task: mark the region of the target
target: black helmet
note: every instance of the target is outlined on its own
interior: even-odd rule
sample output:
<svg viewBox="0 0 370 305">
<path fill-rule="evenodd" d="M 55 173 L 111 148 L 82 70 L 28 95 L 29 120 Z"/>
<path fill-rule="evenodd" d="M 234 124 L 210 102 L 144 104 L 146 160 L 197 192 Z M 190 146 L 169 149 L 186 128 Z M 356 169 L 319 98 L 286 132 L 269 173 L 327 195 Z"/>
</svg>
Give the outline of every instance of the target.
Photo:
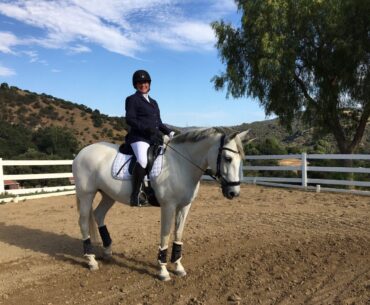
<svg viewBox="0 0 370 305">
<path fill-rule="evenodd" d="M 151 83 L 151 78 L 148 72 L 144 70 L 137 70 L 133 75 L 132 80 L 134 88 L 136 88 L 136 84 L 139 82 L 147 82 Z"/>
</svg>

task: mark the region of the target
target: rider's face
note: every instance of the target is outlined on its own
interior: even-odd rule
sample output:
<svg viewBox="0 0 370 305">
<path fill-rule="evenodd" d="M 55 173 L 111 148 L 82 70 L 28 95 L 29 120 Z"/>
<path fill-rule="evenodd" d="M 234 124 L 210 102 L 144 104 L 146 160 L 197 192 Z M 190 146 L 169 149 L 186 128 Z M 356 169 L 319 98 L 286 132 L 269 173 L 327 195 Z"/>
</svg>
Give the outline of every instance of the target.
<svg viewBox="0 0 370 305">
<path fill-rule="evenodd" d="M 138 82 L 136 85 L 137 90 L 142 93 L 145 94 L 149 92 L 150 86 L 149 82 Z"/>
</svg>

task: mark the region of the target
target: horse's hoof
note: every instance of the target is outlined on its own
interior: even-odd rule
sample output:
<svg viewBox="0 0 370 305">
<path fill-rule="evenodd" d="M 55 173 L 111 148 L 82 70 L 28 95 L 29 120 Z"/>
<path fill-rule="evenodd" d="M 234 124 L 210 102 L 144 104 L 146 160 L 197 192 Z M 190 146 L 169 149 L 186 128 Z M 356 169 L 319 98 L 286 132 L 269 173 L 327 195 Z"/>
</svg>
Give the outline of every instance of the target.
<svg viewBox="0 0 370 305">
<path fill-rule="evenodd" d="M 95 255 L 93 254 L 85 254 L 84 256 L 87 260 L 87 264 L 90 271 L 94 271 L 99 269 L 99 267 L 98 263 L 95 259 Z"/>
<path fill-rule="evenodd" d="M 102 259 L 103 259 L 104 262 L 110 263 L 114 261 L 114 260 L 113 256 L 109 255 L 103 255 Z"/>
<path fill-rule="evenodd" d="M 175 269 L 174 274 L 180 277 L 183 277 L 187 275 L 186 271 L 184 270 L 176 270 Z"/>
<path fill-rule="evenodd" d="M 112 249 L 110 245 L 109 247 L 103 248 L 103 259 L 106 260 L 111 260 L 112 258 Z"/>
<path fill-rule="evenodd" d="M 170 281 L 171 279 L 172 278 L 168 275 L 159 275 L 158 277 L 160 281 Z"/>
<path fill-rule="evenodd" d="M 89 264 L 88 266 L 90 271 L 95 271 L 99 270 L 99 268 L 98 264 Z"/>
</svg>

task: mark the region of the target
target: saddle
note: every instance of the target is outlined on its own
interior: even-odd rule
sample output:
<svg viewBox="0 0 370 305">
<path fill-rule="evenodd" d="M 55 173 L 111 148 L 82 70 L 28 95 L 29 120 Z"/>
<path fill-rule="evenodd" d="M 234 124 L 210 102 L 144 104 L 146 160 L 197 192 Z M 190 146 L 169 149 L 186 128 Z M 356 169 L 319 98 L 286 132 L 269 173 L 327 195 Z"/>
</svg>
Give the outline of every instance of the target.
<svg viewBox="0 0 370 305">
<path fill-rule="evenodd" d="M 143 182 L 143 185 L 140 196 L 143 202 L 148 203 L 154 206 L 160 206 L 155 196 L 155 193 L 151 185 L 150 180 L 148 180 Z M 155 161 L 157 157 L 161 154 L 162 150 L 162 145 L 158 144 L 152 144 L 148 149 L 147 155 L 148 161 L 147 167 L 145 168 L 147 177 L 150 173 L 153 167 Z M 119 148 L 119 152 L 126 155 L 131 155 L 131 158 L 126 162 L 129 162 L 128 171 L 131 176 L 133 174 L 133 170 L 137 161 L 136 157 L 130 145 L 121 144 Z M 126 163 L 122 165 L 121 170 L 126 164 Z"/>
<path fill-rule="evenodd" d="M 153 167 L 154 162 L 159 155 L 160 155 L 162 148 L 162 146 L 158 144 L 152 144 L 148 149 L 147 155 L 148 161 L 148 162 L 146 169 L 145 169 L 148 176 Z M 137 161 L 136 157 L 130 145 L 125 145 L 125 143 L 121 144 L 119 148 L 119 152 L 126 155 L 131 155 L 129 166 L 129 172 L 132 176 L 133 170 L 133 169 Z"/>
</svg>

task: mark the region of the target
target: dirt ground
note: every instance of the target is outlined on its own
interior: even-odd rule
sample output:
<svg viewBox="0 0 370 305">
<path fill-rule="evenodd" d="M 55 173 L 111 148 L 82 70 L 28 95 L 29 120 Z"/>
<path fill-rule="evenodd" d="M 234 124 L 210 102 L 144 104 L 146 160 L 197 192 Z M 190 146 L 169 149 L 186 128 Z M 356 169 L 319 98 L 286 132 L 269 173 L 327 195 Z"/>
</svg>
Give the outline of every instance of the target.
<svg viewBox="0 0 370 305">
<path fill-rule="evenodd" d="M 4 305 L 119 304 L 176 304 L 180 305 L 223 304 L 370 304 L 370 198 L 352 195 L 307 192 L 243 185 L 240 197 L 230 201 L 222 197 L 221 190 L 214 184 L 203 183 L 197 198 L 193 204 L 184 233 L 183 264 L 189 274 L 184 278 L 173 276 L 170 282 L 160 282 L 157 278 L 156 258 L 159 238 L 159 208 L 132 208 L 117 203 L 107 215 L 107 224 L 113 240 L 113 260 L 109 262 L 99 260 L 100 270 L 93 272 L 88 270 L 82 257 L 82 250 L 74 196 L 57 197 L 0 205 L 0 304 Z M 96 255 L 101 256 L 101 250 L 98 246 Z"/>
</svg>

